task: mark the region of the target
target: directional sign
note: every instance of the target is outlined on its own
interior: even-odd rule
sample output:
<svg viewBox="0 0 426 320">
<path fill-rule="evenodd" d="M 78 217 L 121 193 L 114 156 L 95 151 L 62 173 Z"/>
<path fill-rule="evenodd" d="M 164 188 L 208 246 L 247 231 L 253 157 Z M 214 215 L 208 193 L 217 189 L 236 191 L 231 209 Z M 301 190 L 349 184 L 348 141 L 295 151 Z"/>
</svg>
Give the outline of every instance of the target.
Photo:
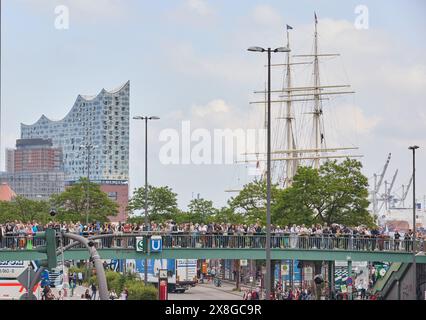
<svg viewBox="0 0 426 320">
<path fill-rule="evenodd" d="M 32 280 L 35 278 L 36 274 L 32 269 L 33 268 L 26 268 L 17 278 L 18 282 L 28 291 L 30 291 L 30 288 L 28 288 L 31 284 Z"/>
<path fill-rule="evenodd" d="M 160 236 L 152 236 L 150 240 L 150 251 L 153 252 L 161 252 L 162 250 L 162 237 Z"/>
<path fill-rule="evenodd" d="M 145 237 L 136 237 L 136 251 L 139 252 L 146 252 L 146 244 Z"/>
</svg>

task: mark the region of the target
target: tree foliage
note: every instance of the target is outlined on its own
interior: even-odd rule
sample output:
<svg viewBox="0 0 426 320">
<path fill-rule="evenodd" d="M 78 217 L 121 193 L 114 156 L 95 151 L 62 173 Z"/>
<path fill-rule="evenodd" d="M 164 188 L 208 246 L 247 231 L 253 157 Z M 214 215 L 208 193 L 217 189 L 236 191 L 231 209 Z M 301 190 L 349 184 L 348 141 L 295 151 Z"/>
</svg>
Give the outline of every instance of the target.
<svg viewBox="0 0 426 320">
<path fill-rule="evenodd" d="M 368 179 L 361 172 L 362 164 L 358 160 L 346 159 L 340 164 L 336 161 L 328 161 L 321 166 L 319 170 L 307 167 L 300 167 L 295 176 L 292 186 L 280 192 L 277 203 L 274 207 L 273 212 L 274 223 L 279 224 L 310 224 L 314 222 L 327 223 L 329 224 L 336 223 L 352 226 L 363 224 L 370 226 L 374 224 L 373 219 L 367 209 L 369 202 L 367 199 L 368 195 Z"/>
<path fill-rule="evenodd" d="M 218 210 L 213 206 L 213 202 L 209 200 L 206 200 L 202 198 L 196 198 L 191 200 L 188 206 L 188 213 L 187 213 L 189 221 L 199 223 L 204 223 L 208 222 L 209 217 L 214 216 L 217 212 Z"/>
<path fill-rule="evenodd" d="M 163 187 L 156 187 L 149 185 L 148 188 L 147 200 L 148 214 L 150 220 L 153 221 L 158 221 L 158 222 L 173 218 L 179 211 L 177 205 L 177 194 L 173 192 L 171 188 L 167 186 Z M 146 213 L 144 212 L 145 204 L 145 190 L 144 186 L 134 190 L 133 195 L 129 202 L 128 209 L 132 211 L 138 210 L 142 210 L 142 217 Z"/>
<path fill-rule="evenodd" d="M 245 185 L 238 195 L 229 199 L 228 204 L 229 208 L 235 213 L 237 213 L 241 215 L 246 223 L 253 223 L 259 220 L 264 223 L 266 222 L 266 205 L 267 191 L 266 182 L 262 180 L 263 181 L 255 181 Z M 271 185 L 271 207 L 275 204 L 278 190 L 276 185 Z"/>
<path fill-rule="evenodd" d="M 51 198 L 52 205 L 57 209 L 58 213 L 57 219 L 63 221 L 85 221 L 86 213 L 88 209 L 89 221 L 97 221 L 104 222 L 108 220 L 108 216 L 113 216 L 117 214 L 119 205 L 107 197 L 109 196 L 101 190 L 99 185 L 88 181 L 87 178 L 81 178 L 79 182 L 73 185 L 60 194 L 54 195 Z"/>
<path fill-rule="evenodd" d="M 0 223 L 4 223 L 8 221 L 17 220 L 24 222 L 29 222 L 36 221 L 40 222 L 45 223 L 50 220 L 49 211 L 49 203 L 46 201 L 40 201 L 28 199 L 24 197 L 20 196 L 16 196 L 12 201 L 8 202 L 4 201 L 0 202 Z"/>
</svg>

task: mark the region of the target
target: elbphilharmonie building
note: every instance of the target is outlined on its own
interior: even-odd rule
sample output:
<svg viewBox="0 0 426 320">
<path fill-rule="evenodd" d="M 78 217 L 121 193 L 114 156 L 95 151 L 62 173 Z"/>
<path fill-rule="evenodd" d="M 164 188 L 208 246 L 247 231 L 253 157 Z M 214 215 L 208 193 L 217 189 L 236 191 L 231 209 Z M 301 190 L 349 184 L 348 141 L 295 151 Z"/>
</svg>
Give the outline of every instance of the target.
<svg viewBox="0 0 426 320">
<path fill-rule="evenodd" d="M 125 221 L 128 196 L 129 158 L 129 104 L 130 82 L 127 82 L 117 89 L 109 90 L 102 89 L 97 95 L 91 96 L 79 95 L 69 113 L 62 120 L 54 121 L 42 115 L 38 121 L 31 125 L 21 124 L 21 139 L 51 139 L 54 146 L 62 148 L 63 166 L 65 174 L 65 182 L 69 185 L 74 183 L 82 177 L 89 177 L 92 182 L 99 183 L 103 191 L 107 192 L 109 196 L 120 204 L 120 214 L 110 220 Z"/>
</svg>

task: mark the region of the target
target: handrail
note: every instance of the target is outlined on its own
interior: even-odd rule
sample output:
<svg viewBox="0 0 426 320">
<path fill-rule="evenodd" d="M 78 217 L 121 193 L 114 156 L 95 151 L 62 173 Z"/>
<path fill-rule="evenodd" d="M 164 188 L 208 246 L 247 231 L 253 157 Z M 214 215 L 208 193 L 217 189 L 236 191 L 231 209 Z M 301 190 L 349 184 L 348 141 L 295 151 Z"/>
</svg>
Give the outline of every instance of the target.
<svg viewBox="0 0 426 320">
<path fill-rule="evenodd" d="M 162 236 L 163 248 L 191 248 L 198 249 L 215 248 L 262 249 L 266 248 L 266 235 L 262 233 L 260 234 L 239 234 L 205 233 L 165 232 L 146 231 L 137 233 L 101 233 L 84 236 L 87 238 L 94 241 L 97 248 L 119 248 L 124 249 L 135 248 L 136 237 L 143 237 Z M 385 237 L 343 235 L 339 236 L 329 235 L 276 234 L 271 235 L 271 249 L 300 250 L 334 250 L 359 251 L 413 252 L 413 240 L 396 240 L 389 237 Z M 43 239 L 35 238 L 33 236 L 27 237 L 23 235 L 15 236 L 5 235 L 0 240 L 0 250 L 23 249 L 30 243 L 33 248 L 44 244 Z M 424 251 L 424 243 L 423 239 L 416 239 L 418 251 Z M 79 245 L 67 242 L 68 239 L 64 239 L 64 248 L 69 248 Z M 58 247 L 60 234 L 58 232 Z"/>
</svg>

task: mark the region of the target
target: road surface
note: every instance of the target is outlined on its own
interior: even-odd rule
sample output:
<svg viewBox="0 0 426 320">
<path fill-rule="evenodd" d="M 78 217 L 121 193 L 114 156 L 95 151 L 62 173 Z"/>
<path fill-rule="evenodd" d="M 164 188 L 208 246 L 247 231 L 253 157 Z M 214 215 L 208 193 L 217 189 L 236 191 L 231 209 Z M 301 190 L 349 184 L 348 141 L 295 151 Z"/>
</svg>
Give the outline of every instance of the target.
<svg viewBox="0 0 426 320">
<path fill-rule="evenodd" d="M 184 293 L 169 293 L 169 300 L 242 300 L 242 293 L 232 291 L 232 286 L 227 285 L 217 288 L 210 284 L 199 284 L 196 286 L 191 288 Z"/>
</svg>

